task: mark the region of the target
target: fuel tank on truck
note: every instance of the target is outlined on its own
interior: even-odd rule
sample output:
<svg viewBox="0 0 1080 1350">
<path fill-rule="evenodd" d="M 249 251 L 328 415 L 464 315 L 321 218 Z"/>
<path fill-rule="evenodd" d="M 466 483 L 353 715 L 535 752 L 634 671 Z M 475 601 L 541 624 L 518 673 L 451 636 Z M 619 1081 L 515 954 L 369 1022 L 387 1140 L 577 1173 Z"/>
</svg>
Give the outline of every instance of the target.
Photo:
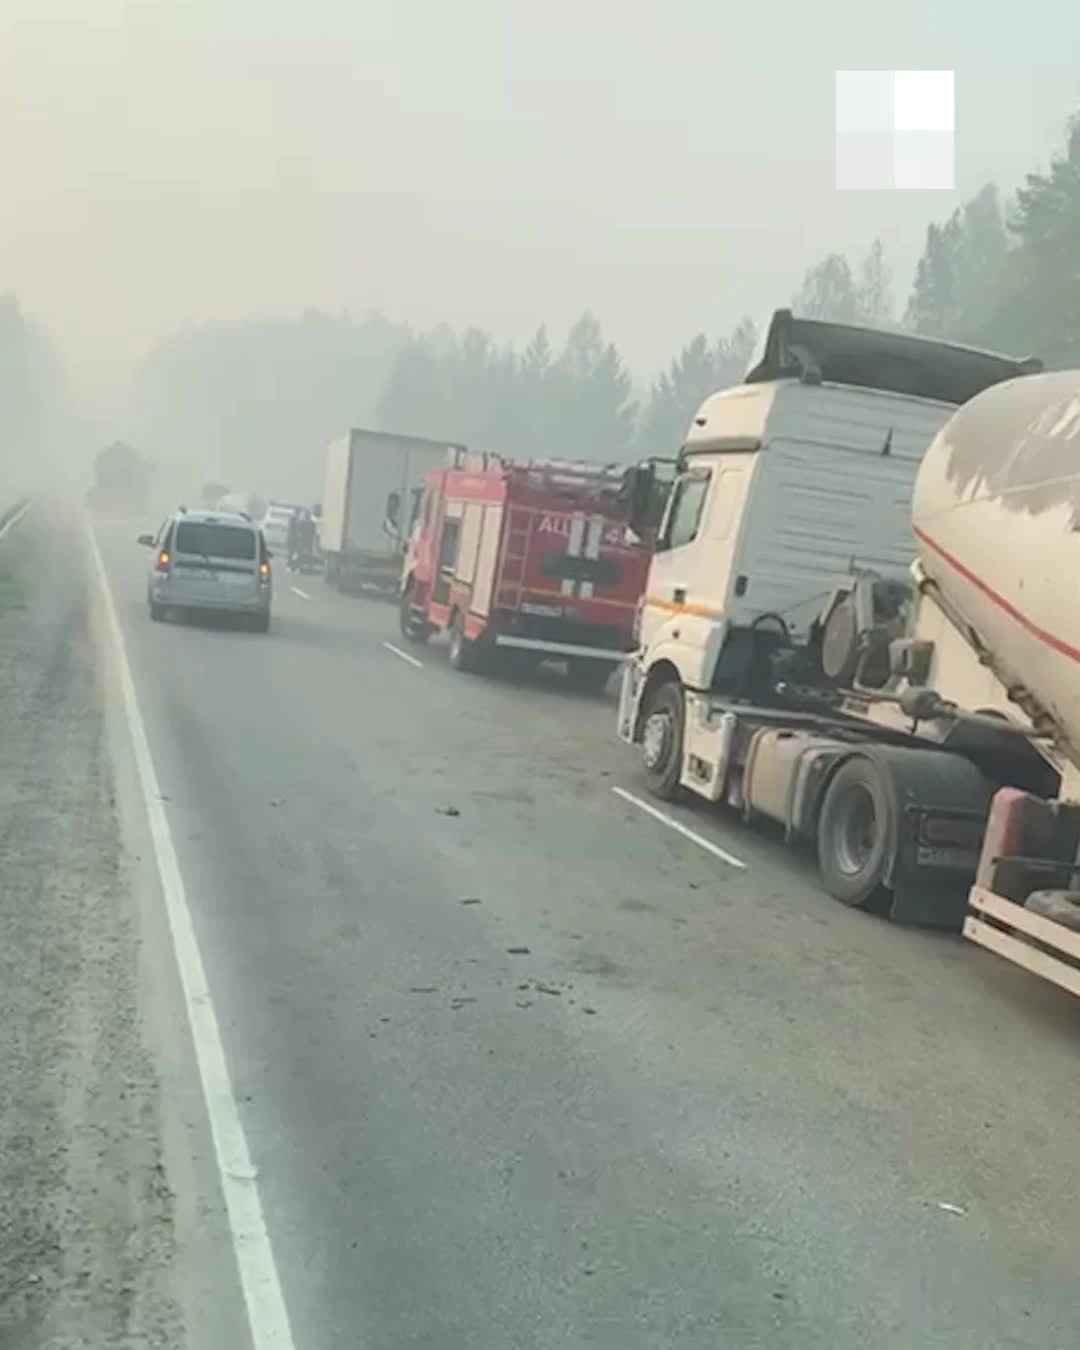
<svg viewBox="0 0 1080 1350">
<path fill-rule="evenodd" d="M 913 497 L 912 520 L 921 566 L 992 652 L 996 671 L 1008 684 L 1022 684 L 1054 719 L 1075 762 L 1080 745 L 1080 370 L 1023 376 L 988 388 L 956 411 L 930 445 L 917 474 Z"/>
</svg>

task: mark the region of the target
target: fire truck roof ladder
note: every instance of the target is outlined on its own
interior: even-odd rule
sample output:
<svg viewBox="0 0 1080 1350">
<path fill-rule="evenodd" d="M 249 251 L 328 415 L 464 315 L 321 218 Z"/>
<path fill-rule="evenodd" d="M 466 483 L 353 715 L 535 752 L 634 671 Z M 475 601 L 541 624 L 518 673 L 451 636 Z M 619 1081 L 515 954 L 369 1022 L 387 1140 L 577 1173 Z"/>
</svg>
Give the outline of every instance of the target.
<svg viewBox="0 0 1080 1350">
<path fill-rule="evenodd" d="M 474 473 L 501 473 L 508 481 L 537 492 L 560 493 L 572 496 L 577 500 L 618 497 L 625 481 L 626 466 L 614 463 L 602 464 L 582 460 L 546 459 L 512 460 L 493 452 L 451 448 L 449 453 L 451 468 Z"/>
<path fill-rule="evenodd" d="M 577 495 L 583 494 L 592 497 L 618 493 L 621 489 L 626 472 L 623 466 L 609 464 L 603 465 L 588 462 L 552 459 L 548 460 L 530 460 L 508 466 L 512 475 L 534 490 L 555 492 L 568 490 Z"/>
</svg>

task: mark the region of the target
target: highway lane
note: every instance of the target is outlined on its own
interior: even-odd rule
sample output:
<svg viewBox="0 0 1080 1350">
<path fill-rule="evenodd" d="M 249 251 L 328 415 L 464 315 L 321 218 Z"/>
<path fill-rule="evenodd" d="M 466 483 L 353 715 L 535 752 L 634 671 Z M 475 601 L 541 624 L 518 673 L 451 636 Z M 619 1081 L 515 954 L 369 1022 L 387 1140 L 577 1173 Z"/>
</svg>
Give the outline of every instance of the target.
<svg viewBox="0 0 1080 1350">
<path fill-rule="evenodd" d="M 892 930 L 823 898 L 804 865 L 756 836 L 694 811 L 678 817 L 748 865 L 734 869 L 614 795 L 612 786 L 634 787 L 629 754 L 614 742 L 610 708 L 549 683 L 525 687 L 451 673 L 437 647 L 399 657 L 391 612 L 281 575 L 271 635 L 148 623 L 143 598 L 145 554 L 112 528 L 99 536 L 252 1151 L 297 1347 L 323 1348 L 633 1346 L 1009 1347 L 1071 1345 L 1080 1310 L 1073 1274 L 1077 1195 L 1071 1169 L 1080 1014 L 1072 1003 L 956 942 Z"/>
</svg>

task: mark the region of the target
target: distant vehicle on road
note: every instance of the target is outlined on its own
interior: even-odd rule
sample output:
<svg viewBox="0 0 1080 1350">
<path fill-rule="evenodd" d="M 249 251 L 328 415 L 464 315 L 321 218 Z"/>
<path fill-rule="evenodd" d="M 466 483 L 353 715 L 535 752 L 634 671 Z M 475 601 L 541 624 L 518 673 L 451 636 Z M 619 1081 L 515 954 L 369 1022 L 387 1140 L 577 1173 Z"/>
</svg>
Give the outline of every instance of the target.
<svg viewBox="0 0 1080 1350">
<path fill-rule="evenodd" d="M 260 527 L 243 515 L 199 510 L 189 512 L 181 509 L 168 518 L 156 533 L 139 535 L 138 542 L 154 551 L 147 588 L 147 602 L 151 620 L 161 622 L 169 611 L 229 614 L 250 621 L 257 632 L 267 632 L 270 625 L 272 590 L 271 554 Z"/>
<path fill-rule="evenodd" d="M 635 647 L 635 619 L 649 567 L 651 527 L 639 522 L 640 536 L 627 537 L 626 466 L 558 460 L 533 460 L 517 463 L 489 453 L 460 451 L 448 464 L 428 472 L 404 563 L 400 595 L 401 631 L 410 642 L 421 643 L 436 631 L 450 634 L 450 664 L 458 670 L 475 670 L 511 653 L 516 664 L 565 661 L 571 681 L 583 689 L 601 691 L 622 659 Z"/>
<path fill-rule="evenodd" d="M 270 502 L 261 523 L 263 533 L 270 547 L 284 553 L 288 544 L 289 524 L 292 517 L 300 508 L 296 505 Z"/>
<path fill-rule="evenodd" d="M 319 527 L 319 548 L 325 560 L 327 582 L 340 590 L 395 600 L 415 506 L 423 489 L 424 478 L 430 469 L 447 463 L 465 447 L 425 438 L 354 428 L 327 447 Z"/>
<path fill-rule="evenodd" d="M 87 494 L 87 504 L 96 514 L 122 516 L 129 513 L 137 513 L 146 508 L 153 479 L 153 466 L 138 450 L 122 442 L 116 442 L 100 450 L 94 460 L 94 481 Z"/>
</svg>

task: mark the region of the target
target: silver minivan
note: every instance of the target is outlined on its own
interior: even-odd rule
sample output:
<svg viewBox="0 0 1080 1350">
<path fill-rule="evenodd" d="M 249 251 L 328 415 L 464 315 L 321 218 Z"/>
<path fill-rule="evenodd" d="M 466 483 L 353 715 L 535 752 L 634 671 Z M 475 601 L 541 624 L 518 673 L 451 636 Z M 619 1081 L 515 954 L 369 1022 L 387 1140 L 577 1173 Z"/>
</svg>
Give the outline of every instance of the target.
<svg viewBox="0 0 1080 1350">
<path fill-rule="evenodd" d="M 249 619 L 258 632 L 269 631 L 272 589 L 271 555 L 259 526 L 242 514 L 181 509 L 163 523 L 156 535 L 143 534 L 137 542 L 154 550 L 148 582 L 147 599 L 151 620 L 161 621 L 169 611 L 219 613 Z"/>
</svg>

